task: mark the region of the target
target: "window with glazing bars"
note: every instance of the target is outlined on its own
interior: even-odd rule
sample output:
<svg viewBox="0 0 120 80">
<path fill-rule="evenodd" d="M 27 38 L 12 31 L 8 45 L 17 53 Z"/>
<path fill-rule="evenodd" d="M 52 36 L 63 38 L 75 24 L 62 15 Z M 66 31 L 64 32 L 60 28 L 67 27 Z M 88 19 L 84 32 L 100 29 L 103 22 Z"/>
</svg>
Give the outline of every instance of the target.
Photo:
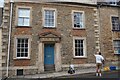
<svg viewBox="0 0 120 80">
<path fill-rule="evenodd" d="M 28 42 L 28 38 L 18 38 L 17 41 L 17 58 L 28 57 L 28 51 L 29 47 L 27 46 L 29 46 Z"/>
</svg>

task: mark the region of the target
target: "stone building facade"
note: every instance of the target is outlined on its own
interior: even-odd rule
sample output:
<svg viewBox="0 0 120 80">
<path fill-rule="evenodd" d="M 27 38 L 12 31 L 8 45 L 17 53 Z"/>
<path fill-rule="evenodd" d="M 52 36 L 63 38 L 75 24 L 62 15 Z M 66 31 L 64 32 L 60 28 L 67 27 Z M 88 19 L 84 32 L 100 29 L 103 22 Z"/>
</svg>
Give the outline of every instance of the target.
<svg viewBox="0 0 120 80">
<path fill-rule="evenodd" d="M 2 54 L 1 56 L 2 52 L 2 24 L 3 12 L 3 7 L 0 7 L 0 69 L 1 72 L 2 65 L 1 66 L 2 58 Z M 3 74 L 0 72 L 0 76 Z"/>
<path fill-rule="evenodd" d="M 0 65 L 2 65 L 2 74 L 3 76 L 8 75 L 12 76 L 17 75 L 35 74 L 40 73 L 51 70 L 54 71 L 61 71 L 65 69 L 67 67 L 69 67 L 69 64 L 74 64 L 76 68 L 87 67 L 94 67 L 95 65 L 95 59 L 93 55 L 97 50 L 101 50 L 101 51 L 107 60 L 109 60 L 114 54 L 114 49 L 111 47 L 114 45 L 108 43 L 106 39 L 114 40 L 113 39 L 108 36 L 103 35 L 106 34 L 105 28 L 108 32 L 112 32 L 108 30 L 110 26 L 107 23 L 108 27 L 103 27 L 102 25 L 106 26 L 106 25 L 105 21 L 100 20 L 105 18 L 104 15 L 105 11 L 106 7 L 104 7 L 105 9 L 99 8 L 98 10 L 97 5 L 93 4 L 69 3 L 47 3 L 43 2 L 42 4 L 39 0 L 31 1 L 33 0 L 23 1 L 13 0 L 13 2 L 8 1 L 10 0 L 5 0 L 5 4 L 3 18 L 3 24 L 4 22 L 2 33 L 3 40 L 2 41 L 2 62 Z M 106 47 L 105 42 L 106 42 L 106 44 L 110 45 L 110 48 Z M 113 9 L 111 13 L 112 14 L 115 14 L 114 10 L 115 9 Z M 111 53 L 111 55 L 108 54 L 109 50 Z M 111 10 L 113 7 L 109 7 Z M 116 9 L 115 12 L 118 9 L 114 7 Z M 109 21 L 110 17 L 108 20 Z"/>
<path fill-rule="evenodd" d="M 104 55 L 106 59 L 107 63 L 106 65 L 114 65 L 119 66 L 120 50 L 119 45 L 120 47 L 120 39 L 119 41 L 120 37 L 120 25 L 119 20 L 120 22 L 119 18 L 120 16 L 119 12 L 120 8 L 118 4 L 118 6 L 116 5 L 101 5 L 99 8 L 100 16 L 99 14 L 100 18 L 99 17 L 100 25 L 100 45 L 101 51 Z"/>
</svg>

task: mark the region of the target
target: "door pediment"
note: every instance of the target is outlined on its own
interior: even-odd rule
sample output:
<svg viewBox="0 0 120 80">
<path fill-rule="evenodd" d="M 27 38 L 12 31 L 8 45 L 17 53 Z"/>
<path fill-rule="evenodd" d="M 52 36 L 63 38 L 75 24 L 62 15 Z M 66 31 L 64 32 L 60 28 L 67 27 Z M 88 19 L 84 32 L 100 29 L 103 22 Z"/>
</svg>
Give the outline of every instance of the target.
<svg viewBox="0 0 120 80">
<path fill-rule="evenodd" d="M 52 38 L 57 37 L 61 37 L 61 35 L 59 33 L 55 32 L 43 32 L 39 34 L 39 37 L 54 37 Z"/>
<path fill-rule="evenodd" d="M 49 41 L 53 41 L 56 42 L 60 41 L 61 36 L 58 32 L 54 32 L 48 31 L 50 32 L 43 32 L 39 34 L 40 41 L 47 41 L 45 42 Z"/>
</svg>

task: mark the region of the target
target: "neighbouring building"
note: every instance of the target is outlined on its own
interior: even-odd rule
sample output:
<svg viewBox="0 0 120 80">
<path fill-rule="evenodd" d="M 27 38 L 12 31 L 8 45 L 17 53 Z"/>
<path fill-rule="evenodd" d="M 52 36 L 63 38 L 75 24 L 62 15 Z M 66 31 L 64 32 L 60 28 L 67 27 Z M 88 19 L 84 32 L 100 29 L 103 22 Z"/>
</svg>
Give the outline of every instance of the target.
<svg viewBox="0 0 120 80">
<path fill-rule="evenodd" d="M 106 65 L 111 66 L 120 66 L 119 62 L 120 63 L 119 57 L 120 59 L 120 7 L 119 2 L 111 2 L 107 3 L 109 2 L 104 3 L 106 2 L 103 3 L 101 2 L 98 7 L 99 13 L 99 18 L 100 30 L 99 28 L 100 34 L 100 48 L 102 49 L 100 49 L 106 59 Z"/>
<path fill-rule="evenodd" d="M 3 13 L 3 6 L 1 4 L 0 9 L 0 78 L 2 75 L 2 71 L 1 73 L 2 66 L 1 62 L 2 64 L 2 25 Z"/>
<path fill-rule="evenodd" d="M 8 75 L 12 76 L 19 75 L 34 74 L 43 73 L 43 72 L 52 70 L 53 71 L 60 71 L 64 70 L 69 67 L 69 64 L 74 64 L 76 68 L 83 69 L 81 68 L 91 67 L 95 67 L 95 59 L 93 54 L 98 50 L 100 50 L 107 61 L 118 61 L 117 57 L 119 56 L 114 54 L 118 49 L 119 51 L 119 46 L 113 46 L 113 43 L 118 44 L 119 44 L 119 41 L 114 39 L 119 38 L 116 34 L 120 33 L 115 31 L 115 36 L 112 29 L 112 25 L 117 25 L 116 19 L 119 19 L 116 17 L 114 18 L 110 16 L 111 15 L 117 15 L 118 17 L 119 6 L 114 6 L 106 5 L 100 6 L 98 7 L 97 3 L 69 2 L 61 2 L 57 1 L 48 2 L 37 0 L 29 0 L 25 1 L 15 0 L 9 1 L 11 0 L 5 0 L 5 4 L 3 16 L 3 21 L 4 23 L 2 33 L 2 53 L 1 58 L 2 56 L 2 62 L 0 65 L 2 65 L 2 75 L 4 76 Z M 106 65 L 112 65 L 112 63 L 110 63 Z M 108 15 L 104 15 L 106 14 L 110 14 Z"/>
</svg>

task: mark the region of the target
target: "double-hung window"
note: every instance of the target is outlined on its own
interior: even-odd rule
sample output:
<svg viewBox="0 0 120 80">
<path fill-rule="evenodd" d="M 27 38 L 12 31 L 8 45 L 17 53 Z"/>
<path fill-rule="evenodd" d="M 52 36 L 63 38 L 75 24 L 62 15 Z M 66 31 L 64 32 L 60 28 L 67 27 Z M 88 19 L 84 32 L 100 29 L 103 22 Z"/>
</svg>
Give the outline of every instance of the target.
<svg viewBox="0 0 120 80">
<path fill-rule="evenodd" d="M 111 18 L 112 22 L 112 30 L 120 30 L 119 17 L 112 16 Z"/>
<path fill-rule="evenodd" d="M 79 29 L 85 28 L 84 25 L 84 12 L 81 12 L 77 11 L 79 12 L 73 12 L 73 27 Z"/>
<path fill-rule="evenodd" d="M 85 38 L 74 38 L 74 42 L 73 40 L 74 44 L 73 47 L 74 45 L 74 57 L 86 57 L 86 48 L 85 44 L 86 46 L 85 41 L 86 41 Z"/>
<path fill-rule="evenodd" d="M 54 28 L 55 26 L 55 10 L 53 9 L 44 9 L 44 27 L 49 27 Z"/>
<path fill-rule="evenodd" d="M 20 26 L 30 26 L 30 8 L 18 8 L 18 20 L 17 25 Z"/>
<path fill-rule="evenodd" d="M 113 41 L 114 45 L 114 50 L 115 54 L 120 54 L 120 40 L 115 40 Z"/>
<path fill-rule="evenodd" d="M 29 56 L 28 57 L 29 53 L 29 41 L 28 40 L 30 39 L 26 38 L 17 38 L 16 41 L 16 57 L 19 58 L 28 58 Z"/>
</svg>

